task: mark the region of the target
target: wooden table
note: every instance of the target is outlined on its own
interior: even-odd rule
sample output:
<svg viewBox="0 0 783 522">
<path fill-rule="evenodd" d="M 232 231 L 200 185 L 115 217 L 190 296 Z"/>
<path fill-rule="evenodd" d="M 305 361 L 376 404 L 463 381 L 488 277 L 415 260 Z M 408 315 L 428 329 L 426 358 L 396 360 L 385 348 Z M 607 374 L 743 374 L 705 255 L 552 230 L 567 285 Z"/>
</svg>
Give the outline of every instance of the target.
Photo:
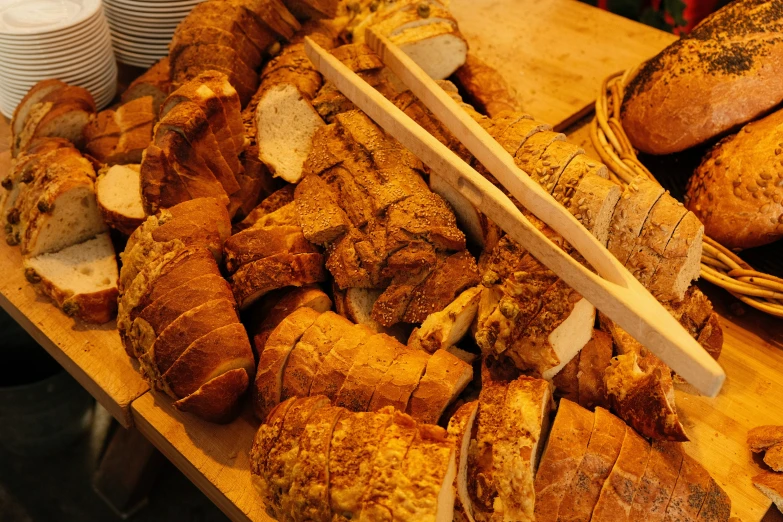
<svg viewBox="0 0 783 522">
<path fill-rule="evenodd" d="M 79 327 L 55 310 L 45 299 L 38 298 L 22 277 L 18 252 L 0 243 L 0 269 L 6 278 L 0 283 L 0 303 L 102 403 L 127 425 L 131 422 L 233 520 L 269 521 L 251 486 L 247 454 L 257 424 L 248 411 L 229 426 L 214 425 L 176 411 L 164 394 L 149 392 L 122 351 L 117 333 L 112 327 L 94 328 Z M 474 52 L 499 70 L 516 91 L 526 111 L 567 131 L 571 139 L 590 149 L 583 118 L 605 76 L 652 56 L 675 37 L 570 0 L 451 0 L 452 9 Z M 727 373 L 727 381 L 719 397 L 710 400 L 693 394 L 684 386 L 677 390 L 677 403 L 691 440 L 686 450 L 704 464 L 732 497 L 734 514 L 746 522 L 759 521 L 771 503 L 751 485 L 749 478 L 759 470 L 745 445 L 746 430 L 758 424 L 783 423 L 783 408 L 778 404 L 783 396 L 783 329 L 780 322 L 749 309 L 744 316 L 736 316 L 729 307 L 732 300 L 722 291 L 703 284 L 722 317 L 725 341 L 721 362 Z M 0 155 L 0 172 L 8 162 L 8 155 Z M 0 124 L 0 138 L 8 129 Z"/>
</svg>

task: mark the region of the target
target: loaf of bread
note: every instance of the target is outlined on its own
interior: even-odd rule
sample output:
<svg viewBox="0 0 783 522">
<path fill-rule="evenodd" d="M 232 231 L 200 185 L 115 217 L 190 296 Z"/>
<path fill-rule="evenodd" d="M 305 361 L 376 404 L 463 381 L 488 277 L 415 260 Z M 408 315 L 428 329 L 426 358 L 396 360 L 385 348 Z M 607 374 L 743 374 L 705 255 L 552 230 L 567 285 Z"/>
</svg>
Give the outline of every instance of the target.
<svg viewBox="0 0 783 522">
<path fill-rule="evenodd" d="M 331 311 L 323 312 L 304 304 L 295 308 L 266 335 L 265 344 L 256 346 L 260 355 L 254 390 L 256 415 L 263 419 L 280 401 L 288 398 L 324 394 L 336 404 L 354 411 L 374 411 L 389 406 L 408 413 L 421 422 L 436 423 L 449 404 L 454 401 L 472 379 L 473 371 L 471 366 L 445 350 L 439 350 L 432 356 L 423 351 L 406 347 L 388 335 L 374 332 L 362 325 L 356 325 Z M 292 297 L 289 304 L 279 306 L 281 310 L 293 307 L 299 299 Z"/>
<path fill-rule="evenodd" d="M 381 520 L 384 516 L 403 521 L 452 521 L 455 495 L 452 486 L 456 474 L 455 443 L 443 428 L 417 422 L 410 417 L 391 408 L 385 408 L 375 413 L 355 413 L 330 405 L 325 396 L 286 400 L 271 411 L 256 435 L 250 454 L 253 483 L 263 500 L 269 514 L 279 520 L 293 520 L 304 519 L 316 521 L 349 520 Z"/>
<path fill-rule="evenodd" d="M 783 88 L 779 87 L 777 80 L 783 67 L 780 57 L 783 52 L 783 44 L 775 37 L 783 25 L 783 15 L 777 2 L 758 2 L 754 0 L 740 0 L 731 3 L 706 18 L 687 35 L 675 42 L 644 64 L 627 87 L 621 110 L 622 125 L 633 146 L 641 151 L 653 154 L 667 154 L 684 150 L 713 138 L 756 118 L 783 101 Z"/>
<path fill-rule="evenodd" d="M 96 109 L 94 99 L 85 88 L 70 86 L 58 80 L 43 80 L 34 85 L 16 107 L 11 123 L 12 156 L 15 157 L 27 148 L 34 139 L 46 137 L 58 137 L 67 139 L 77 146 L 81 146 L 83 142 L 82 132 Z"/>
<path fill-rule="evenodd" d="M 783 150 L 783 111 L 777 111 L 762 119 L 748 124 L 737 133 L 725 138 L 709 151 L 689 181 L 685 198 L 686 205 L 703 223 L 706 234 L 726 247 L 736 250 L 768 244 L 783 237 L 783 170 L 778 159 Z"/>
</svg>

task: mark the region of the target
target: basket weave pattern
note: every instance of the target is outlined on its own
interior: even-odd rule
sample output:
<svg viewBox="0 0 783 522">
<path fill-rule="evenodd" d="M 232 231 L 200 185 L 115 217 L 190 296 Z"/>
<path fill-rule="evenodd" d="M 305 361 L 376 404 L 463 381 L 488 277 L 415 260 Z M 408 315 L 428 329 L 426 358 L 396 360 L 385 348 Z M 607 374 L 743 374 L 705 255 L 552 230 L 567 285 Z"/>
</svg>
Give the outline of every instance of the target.
<svg viewBox="0 0 783 522">
<path fill-rule="evenodd" d="M 652 174 L 638 159 L 636 153 L 622 127 L 620 116 L 620 108 L 624 93 L 624 87 L 633 76 L 635 71 L 631 69 L 624 72 L 616 73 L 605 79 L 597 98 L 595 106 L 595 116 L 591 123 L 590 138 L 601 159 L 609 169 L 611 180 L 625 186 L 638 176 L 644 176 L 657 182 Z M 703 251 L 701 261 L 701 277 L 706 280 L 728 291 L 744 303 L 769 314 L 783 318 L 783 279 L 755 270 L 741 259 L 736 254 L 705 235 L 703 242 Z"/>
</svg>

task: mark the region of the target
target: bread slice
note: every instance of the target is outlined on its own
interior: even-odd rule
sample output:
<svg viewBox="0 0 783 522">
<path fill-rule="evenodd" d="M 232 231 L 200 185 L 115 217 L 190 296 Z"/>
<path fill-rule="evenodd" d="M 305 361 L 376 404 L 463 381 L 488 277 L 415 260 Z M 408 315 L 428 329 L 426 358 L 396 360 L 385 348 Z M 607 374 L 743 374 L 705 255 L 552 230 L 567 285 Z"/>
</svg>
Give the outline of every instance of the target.
<svg viewBox="0 0 783 522">
<path fill-rule="evenodd" d="M 597 502 L 593 510 L 591 520 L 595 522 L 627 522 L 634 494 L 645 471 L 650 455 L 651 445 L 631 428 L 627 426 L 619 454 L 602 488 Z"/>
<path fill-rule="evenodd" d="M 663 521 L 667 507 L 675 487 L 683 459 L 683 453 L 680 444 L 666 441 L 654 441 L 652 445 L 650 457 L 645 472 L 637 486 L 628 520 L 640 520 Z"/>
<path fill-rule="evenodd" d="M 764 472 L 752 478 L 753 484 L 776 505 L 779 510 L 783 511 L 783 477 L 780 473 Z"/>
<path fill-rule="evenodd" d="M 234 225 L 236 232 L 241 231 L 251 227 L 260 219 L 270 214 L 294 201 L 294 195 L 295 185 L 285 185 L 284 187 L 274 192 L 265 198 L 240 222 Z"/>
<path fill-rule="evenodd" d="M 622 445 L 626 430 L 626 426 L 621 420 L 599 406 L 595 411 L 595 422 L 586 452 L 570 484 L 570 494 L 564 498 L 559 508 L 558 520 L 580 520 L 589 519 L 594 507 L 598 500 L 602 487 L 617 459 Z"/>
<path fill-rule="evenodd" d="M 181 411 L 188 412 L 208 421 L 222 424 L 230 422 L 239 414 L 240 399 L 244 395 L 250 381 L 250 377 L 245 369 L 239 368 L 227 372 L 205 383 L 195 392 L 182 399 L 174 402 L 174 406 Z"/>
<path fill-rule="evenodd" d="M 156 144 L 161 145 L 161 138 L 168 132 L 178 132 L 189 144 L 195 153 L 200 157 L 220 183 L 227 194 L 231 195 L 239 190 L 239 185 L 236 180 L 235 173 L 225 159 L 216 137 L 212 130 L 210 122 L 205 113 L 197 103 L 186 101 L 180 101 L 161 120 L 155 130 Z"/>
<path fill-rule="evenodd" d="M 494 117 L 503 112 L 514 111 L 518 110 L 519 102 L 515 99 L 515 95 L 501 74 L 469 51 L 465 64 L 455 71 L 454 76 L 462 91 L 466 93 L 466 98 L 476 109 L 490 117 Z"/>
<path fill-rule="evenodd" d="M 134 80 L 122 94 L 121 99 L 122 103 L 126 103 L 135 99 L 147 96 L 151 96 L 153 100 L 153 113 L 158 114 L 161 105 L 171 89 L 170 74 L 170 63 L 168 57 L 161 59 L 140 76 Z"/>
<path fill-rule="evenodd" d="M 176 60 L 172 62 L 172 79 L 175 86 L 179 86 L 193 79 L 204 71 L 215 70 L 228 75 L 231 83 L 236 89 L 243 103 L 247 103 L 254 93 L 258 86 L 258 76 L 252 68 L 241 60 L 235 50 L 226 46 L 205 42 L 185 47 L 177 56 Z"/>
<path fill-rule="evenodd" d="M 247 37 L 259 52 L 264 52 L 275 40 L 274 35 L 255 21 L 249 12 L 241 6 L 241 2 L 233 2 L 228 1 L 210 5 L 197 5 L 179 27 L 177 33 L 195 27 L 208 27 L 221 29 L 232 34 Z M 170 50 L 174 51 L 174 43 L 180 40 L 176 33 Z M 196 43 L 213 41 L 201 39 L 192 41 Z M 249 66 L 253 66 L 248 62 Z"/>
<path fill-rule="evenodd" d="M 43 293 L 49 296 L 68 315 L 89 323 L 106 323 L 113 318 L 117 305 L 117 291 L 118 270 L 114 247 L 108 234 L 104 233 L 92 239 L 65 248 L 56 253 L 47 253 L 24 259 L 25 275 L 28 281 L 37 285 Z"/>
<path fill-rule="evenodd" d="M 103 163 L 106 163 L 108 158 L 113 154 L 118 144 L 121 132 L 120 128 L 116 121 L 116 113 L 112 110 L 104 110 L 93 115 L 88 124 L 83 128 L 83 137 L 85 150 L 90 156 Z"/>
<path fill-rule="evenodd" d="M 330 406 L 328 400 L 323 397 L 309 397 L 296 400 L 286 414 L 282 429 L 276 443 L 271 449 L 268 459 L 268 486 L 271 493 L 263 496 L 271 501 L 266 505 L 276 519 L 284 519 L 283 503 L 287 501 L 293 477 L 293 470 L 297 463 L 302 435 L 314 413 Z"/>
<path fill-rule="evenodd" d="M 409 346 L 423 349 L 431 353 L 439 349 L 445 349 L 457 344 L 467 332 L 477 314 L 481 288 L 477 286 L 464 291 L 450 304 L 442 310 L 429 315 L 418 329 L 413 332 L 408 342 Z"/>
<path fill-rule="evenodd" d="M 75 165 L 54 164 L 47 167 L 46 175 L 37 182 L 41 184 L 40 197 L 36 198 L 35 207 L 23 212 L 20 232 L 22 254 L 33 257 L 48 252 L 54 252 L 96 236 L 107 229 L 97 205 L 93 182 L 95 175 L 93 168 L 87 160 L 81 158 Z"/>
<path fill-rule="evenodd" d="M 242 265 L 271 256 L 285 253 L 292 254 L 317 253 L 316 247 L 306 239 L 302 232 L 301 227 L 289 225 L 280 225 L 282 226 L 255 227 L 242 231 L 230 237 L 226 242 L 224 246 L 225 265 L 229 273 L 233 273 Z"/>
<path fill-rule="evenodd" d="M 361 510 L 358 514 L 358 520 L 381 520 L 390 518 L 389 514 L 395 512 L 396 488 L 406 454 L 413 443 L 418 433 L 416 421 L 409 416 L 399 412 L 394 411 L 392 421 L 383 434 L 373 461 L 373 467 L 369 481 L 362 497 Z"/>
<path fill-rule="evenodd" d="M 251 376 L 254 371 L 254 358 L 242 323 L 236 322 L 218 328 L 192 342 L 166 372 L 161 376 L 167 391 L 171 392 L 175 398 L 183 398 L 196 391 L 202 385 L 212 379 L 228 371 L 236 369 L 243 369 Z"/>
<path fill-rule="evenodd" d="M 299 19 L 323 19 L 321 18 L 331 19 L 336 18 L 339 6 L 339 2 L 335 0 L 288 0 L 285 4 L 292 14 Z"/>
<path fill-rule="evenodd" d="M 502 383 L 495 381 L 488 381 L 483 383 L 479 397 L 478 424 L 476 430 L 475 447 L 472 441 L 469 452 L 468 473 L 468 484 L 469 494 L 473 502 L 473 515 L 477 521 L 489 520 L 491 518 L 497 493 L 494 480 L 494 454 L 493 449 L 499 438 L 503 424 L 503 409 L 507 387 Z"/>
<path fill-rule="evenodd" d="M 257 123 L 257 137 L 259 148 L 259 158 L 270 170 L 274 175 L 292 183 L 298 182 L 302 177 L 302 166 L 310 151 L 314 134 L 324 123 L 312 106 L 309 100 L 305 99 L 295 86 L 287 83 L 268 89 L 260 99 L 256 113 Z"/>
<path fill-rule="evenodd" d="M 664 195 L 664 189 L 655 182 L 640 176 L 635 179 L 625 188 L 612 216 L 610 232 L 607 247 L 612 254 L 616 257 L 621 264 L 625 265 L 631 255 L 633 249 L 650 212 L 655 204 Z"/>
<path fill-rule="evenodd" d="M 296 18 L 291 14 L 285 4 L 280 0 L 240 0 L 238 3 L 244 7 L 259 23 L 271 29 L 278 35 L 284 39 L 289 40 L 293 39 L 297 31 L 302 28 Z"/>
<path fill-rule="evenodd" d="M 35 84 L 22 99 L 15 109 L 11 121 L 12 156 L 15 157 L 21 152 L 21 134 L 29 117 L 38 103 L 49 94 L 67 86 L 64 82 L 54 79 L 40 81 Z"/>
<path fill-rule="evenodd" d="M 643 435 L 660 440 L 683 441 L 689 440 L 677 416 L 673 386 L 670 374 L 671 370 L 651 354 L 641 358 L 634 351 L 614 358 L 610 366 L 606 369 L 604 377 L 607 395 L 614 409 L 621 418 Z M 653 416 L 650 412 L 656 412 Z"/>
<path fill-rule="evenodd" d="M 455 400 L 473 378 L 473 370 L 471 366 L 445 350 L 438 350 L 432 355 L 427 363 L 426 370 L 418 386 L 411 396 L 408 411 L 417 421 L 432 424 L 436 424 L 449 404 Z"/>
<path fill-rule="evenodd" d="M 621 196 L 621 191 L 618 185 L 610 181 L 596 176 L 591 175 L 583 177 L 577 186 L 568 208 L 587 230 L 591 232 L 602 245 L 606 245 L 608 241 L 613 214 Z"/>
<path fill-rule="evenodd" d="M 429 186 L 432 191 L 440 196 L 450 204 L 456 216 L 460 229 L 464 231 L 469 241 L 479 246 L 483 250 L 491 250 L 500 239 L 501 229 L 480 212 L 468 199 L 446 182 L 435 172 L 430 172 Z"/>
<path fill-rule="evenodd" d="M 579 404 L 588 408 L 593 408 L 597 406 L 608 407 L 609 403 L 604 382 L 604 375 L 611 362 L 613 351 L 612 337 L 604 331 L 594 330 L 592 337 L 579 354 L 578 361 L 578 390 Z"/>
<path fill-rule="evenodd" d="M 191 279 L 187 284 L 178 287 L 166 293 L 144 308 L 134 320 L 131 327 L 130 336 L 135 342 L 134 346 L 139 347 L 149 348 L 160 333 L 170 324 L 181 315 L 191 309 L 208 301 L 218 299 L 231 299 L 230 289 L 221 277 L 210 274 Z"/>
<path fill-rule="evenodd" d="M 153 366 L 160 375 L 164 375 L 192 343 L 216 329 L 239 322 L 234 303 L 226 299 L 216 299 L 193 308 L 176 319 L 159 334 L 151 348 L 146 352 L 145 356 L 149 361 L 148 366 Z"/>
<path fill-rule="evenodd" d="M 244 309 L 270 291 L 288 286 L 301 286 L 324 281 L 326 277 L 323 262 L 323 255 L 316 253 L 305 254 L 278 254 L 245 264 L 234 273 L 231 279 L 232 288 L 240 309 Z"/>
<path fill-rule="evenodd" d="M 560 362 L 554 367 L 546 370 L 541 374 L 543 378 L 549 380 L 588 345 L 594 330 L 596 311 L 594 306 L 582 297 L 574 305 L 569 315 L 549 335 L 547 339 Z M 609 352 L 611 358 L 611 348 Z"/>
<path fill-rule="evenodd" d="M 688 212 L 678 224 L 667 244 L 659 264 L 647 286 L 653 295 L 662 300 L 682 299 L 692 281 L 698 278 L 700 273 L 700 264 L 704 226 L 692 212 Z"/>
<path fill-rule="evenodd" d="M 100 172 L 95 184 L 97 203 L 105 222 L 110 226 L 127 235 L 131 234 L 142 222 L 146 217 L 141 198 L 140 165 L 115 165 Z"/>
<path fill-rule="evenodd" d="M 299 288 L 294 287 L 282 291 L 277 295 L 268 294 L 270 301 L 266 307 L 267 302 L 261 302 L 261 306 L 252 308 L 252 318 L 248 321 L 253 329 L 255 321 L 259 321 L 254 333 L 254 345 L 259 356 L 263 351 L 268 337 L 281 321 L 295 310 L 302 307 L 308 307 L 322 313 L 332 309 L 332 303 L 328 296 L 318 286 L 307 286 Z M 258 316 L 253 312 L 258 311 Z"/>
<path fill-rule="evenodd" d="M 176 61 L 180 52 L 190 46 L 205 42 L 209 42 L 234 49 L 241 60 L 254 70 L 262 64 L 262 51 L 248 37 L 245 33 L 240 30 L 229 32 L 224 28 L 211 26 L 195 25 L 188 23 L 177 29 L 169 46 L 169 58 Z M 272 39 L 270 34 L 270 44 Z"/>
<path fill-rule="evenodd" d="M 276 444 L 282 431 L 283 425 L 288 411 L 297 400 L 292 398 L 279 404 L 273 408 L 256 433 L 250 451 L 251 482 L 266 506 L 271 502 L 271 490 L 268 483 L 271 464 L 269 456 Z"/>
<path fill-rule="evenodd" d="M 503 407 L 502 424 L 493 448 L 493 479 L 497 494 L 493 506 L 493 517 L 501 517 L 506 520 L 535 520 L 534 509 L 535 492 L 534 487 L 535 469 L 543 446 L 542 439 L 548 430 L 549 414 L 551 403 L 551 392 L 549 383 L 543 380 L 523 376 L 508 384 Z"/>
<path fill-rule="evenodd" d="M 116 109 L 115 114 L 115 120 L 120 131 L 118 140 L 112 152 L 106 159 L 107 164 L 137 164 L 141 162 L 143 151 L 151 143 L 153 136 L 153 124 L 158 119 L 151 95 L 127 102 Z"/>
<path fill-rule="evenodd" d="M 173 166 L 169 166 L 166 152 L 153 143 L 149 145 L 142 154 L 142 158 L 140 166 L 140 187 L 143 207 L 146 214 L 153 214 L 162 209 L 171 207 L 190 199 L 190 195 L 183 181 L 179 176 Z"/>
<path fill-rule="evenodd" d="M 783 442 L 783 426 L 767 425 L 755 427 L 748 431 L 747 438 L 747 443 L 751 451 L 756 453 L 764 451 Z"/>
<path fill-rule="evenodd" d="M 566 166 L 553 189 L 552 194 L 554 198 L 564 206 L 568 208 L 578 185 L 586 176 L 591 175 L 606 179 L 608 178 L 608 170 L 605 165 L 583 154 L 574 157 Z"/>
<path fill-rule="evenodd" d="M 297 459 L 291 471 L 291 485 L 287 496 L 282 497 L 282 510 L 296 520 L 331 520 L 331 511 L 329 501 L 329 453 L 333 431 L 340 418 L 347 413 L 343 408 L 333 407 L 326 407 L 318 410 L 311 416 L 299 439 L 299 451 Z"/>
<path fill-rule="evenodd" d="M 327 311 L 321 314 L 318 318 L 304 333 L 291 352 L 287 363 L 282 382 L 282 400 L 296 396 L 300 397 L 310 395 L 310 388 L 317 371 L 336 342 L 351 333 L 354 324 L 331 311 Z"/>
<path fill-rule="evenodd" d="M 449 21 L 437 22 L 411 27 L 390 36 L 390 40 L 394 43 L 426 71 L 430 77 L 436 80 L 441 80 L 448 77 L 464 64 L 467 57 L 467 42 L 457 28 Z"/>
<path fill-rule="evenodd" d="M 595 421 L 595 414 L 566 399 L 561 399 L 557 413 L 535 479 L 535 519 L 539 522 L 557 522 L 560 504 L 569 493 L 572 481 L 586 453 Z"/>
<path fill-rule="evenodd" d="M 647 286 L 661 262 L 666 247 L 675 229 L 687 212 L 683 205 L 666 192 L 656 203 L 651 210 L 639 236 L 640 243 L 635 247 L 625 265 L 629 270 L 643 285 Z"/>
<path fill-rule="evenodd" d="M 552 193 L 568 163 L 576 156 L 584 153 L 583 149 L 573 144 L 566 141 L 555 141 L 548 146 L 536 163 L 534 168 L 535 178 L 538 182 L 547 192 Z"/>
<path fill-rule="evenodd" d="M 354 325 L 353 331 L 335 343 L 324 359 L 313 380 L 310 391 L 310 395 L 326 395 L 332 402 L 336 399 L 353 365 L 355 359 L 359 357 L 361 347 L 365 341 L 376 334 L 364 325 Z"/>
<path fill-rule="evenodd" d="M 579 364 L 581 357 L 581 351 L 553 377 L 551 381 L 555 388 L 555 392 L 558 396 L 579 404 Z M 603 372 L 602 375 L 601 383 L 603 386 Z"/>
<path fill-rule="evenodd" d="M 426 369 L 430 357 L 427 353 L 420 350 L 403 349 L 398 352 L 394 360 L 386 372 L 381 378 L 376 386 L 368 407 L 369 411 L 377 411 L 386 406 L 392 406 L 397 410 L 403 412 L 407 409 L 411 396 L 418 386 Z"/>
<path fill-rule="evenodd" d="M 697 518 L 698 521 L 709 522 L 724 522 L 728 520 L 731 514 L 731 500 L 725 492 L 717 483 L 714 479 L 710 480 L 711 485 Z"/>
<path fill-rule="evenodd" d="M 711 486 L 712 479 L 706 469 L 694 459 L 686 454 L 684 454 L 678 478 L 666 510 L 665 520 L 696 520 Z"/>
<path fill-rule="evenodd" d="M 88 123 L 91 116 L 96 110 L 95 103 L 90 92 L 83 88 L 72 86 L 66 86 L 49 93 L 40 100 L 44 104 L 52 103 L 52 108 L 40 120 L 28 138 L 33 139 L 43 137 L 59 137 L 67 139 L 77 146 L 82 146 L 83 129 Z M 22 143 L 23 148 L 27 145 Z"/>
<path fill-rule="evenodd" d="M 456 458 L 457 472 L 453 485 L 456 495 L 456 500 L 454 504 L 455 520 L 459 520 L 459 516 L 470 522 L 474 522 L 472 501 L 468 491 L 468 457 L 479 406 L 479 401 L 473 401 L 464 404 L 453 414 L 449 421 L 447 430 L 449 434 L 456 442 Z"/>
<path fill-rule="evenodd" d="M 335 404 L 346 408 L 352 411 L 367 411 L 376 387 L 397 356 L 404 348 L 401 344 L 386 334 L 379 333 L 368 337 L 359 347 L 350 369 L 335 398 Z"/>
<path fill-rule="evenodd" d="M 399 471 L 395 476 L 396 489 L 393 495 L 395 501 L 392 505 L 392 515 L 395 519 L 432 520 L 439 522 L 449 522 L 453 520 L 456 495 L 453 486 L 456 475 L 456 451 L 455 444 L 442 427 L 418 424 L 417 433 L 406 453 Z"/>
<path fill-rule="evenodd" d="M 282 386 L 285 368 L 288 362 L 289 356 L 304 333 L 316 320 L 322 314 L 306 306 L 295 310 L 278 325 L 270 335 L 262 353 L 260 354 L 254 389 L 255 394 L 254 409 L 256 416 L 260 419 L 264 419 L 274 406 L 281 401 Z"/>
<path fill-rule="evenodd" d="M 330 507 L 335 520 L 353 519 L 361 511 L 363 495 L 369 487 L 372 475 L 377 468 L 374 460 L 383 438 L 393 419 L 392 412 L 388 409 L 383 412 L 371 413 L 357 413 L 345 415 L 339 420 L 333 432 L 329 456 L 329 466 L 330 480 L 329 489 Z"/>
<path fill-rule="evenodd" d="M 296 205 L 300 218 L 302 229 L 308 240 L 318 244 L 325 245 L 332 242 L 345 233 L 351 228 L 351 222 L 348 216 L 338 203 L 335 195 L 323 179 L 316 175 L 309 175 L 304 177 L 297 186 L 295 193 Z"/>
</svg>

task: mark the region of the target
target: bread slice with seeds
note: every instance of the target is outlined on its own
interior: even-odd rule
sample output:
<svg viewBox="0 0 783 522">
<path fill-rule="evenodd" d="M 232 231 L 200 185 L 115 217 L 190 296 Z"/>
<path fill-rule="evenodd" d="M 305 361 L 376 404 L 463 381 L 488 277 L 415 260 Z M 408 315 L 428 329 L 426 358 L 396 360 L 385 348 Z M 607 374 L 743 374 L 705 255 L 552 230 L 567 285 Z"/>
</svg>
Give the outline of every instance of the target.
<svg viewBox="0 0 783 522">
<path fill-rule="evenodd" d="M 253 227 L 240 232 L 228 238 L 224 246 L 225 265 L 229 273 L 234 273 L 243 265 L 273 255 L 285 253 L 291 254 L 316 253 L 317 248 L 304 237 L 301 227 L 290 225 L 281 225 L 266 227 Z"/>
<path fill-rule="evenodd" d="M 651 293 L 661 300 L 682 299 L 692 281 L 699 277 L 704 227 L 694 213 L 688 212 L 678 224 L 667 244 L 660 262 L 652 277 L 647 285 Z"/>
<path fill-rule="evenodd" d="M 683 460 L 683 451 L 680 444 L 674 442 L 660 441 L 654 441 L 652 445 L 650 457 L 647 466 L 636 490 L 628 520 L 645 520 L 664 521 L 666 510 L 674 490 Z"/>
<path fill-rule="evenodd" d="M 564 206 L 568 208 L 578 185 L 586 176 L 593 175 L 601 178 L 608 179 L 608 170 L 605 165 L 583 154 L 578 154 L 566 165 L 552 191 L 553 197 Z"/>
<path fill-rule="evenodd" d="M 625 265 L 632 253 L 647 218 L 656 202 L 663 196 L 664 190 L 658 183 L 640 176 L 632 181 L 623 191 L 621 198 L 618 202 L 612 215 L 610 232 L 607 245 L 608 249 L 618 260 L 621 264 Z"/>
<path fill-rule="evenodd" d="M 569 210 L 582 224 L 587 230 L 591 232 L 602 245 L 606 245 L 608 241 L 613 214 L 621 197 L 621 191 L 618 185 L 608 180 L 592 175 L 587 175 L 580 181 L 573 196 L 570 201 Z"/>
</svg>

